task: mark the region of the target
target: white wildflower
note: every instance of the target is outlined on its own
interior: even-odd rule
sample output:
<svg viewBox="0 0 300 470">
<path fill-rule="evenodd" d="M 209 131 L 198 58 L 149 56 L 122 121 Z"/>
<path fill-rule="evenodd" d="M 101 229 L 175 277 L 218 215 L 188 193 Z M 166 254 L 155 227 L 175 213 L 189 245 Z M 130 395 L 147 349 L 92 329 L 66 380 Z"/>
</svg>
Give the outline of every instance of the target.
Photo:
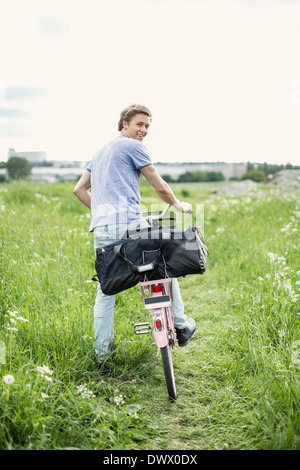
<svg viewBox="0 0 300 470">
<path fill-rule="evenodd" d="M 293 303 L 297 302 L 298 298 L 299 298 L 299 294 L 296 294 L 290 282 L 290 280 L 286 279 L 288 280 L 283 280 L 285 281 L 281 284 L 283 288 L 284 289 L 289 292 L 291 302 Z"/>
<path fill-rule="evenodd" d="M 53 371 L 49 368 L 47 366 L 43 365 L 44 366 L 37 366 L 36 370 L 41 373 L 44 374 L 51 375 L 49 376 L 53 375 Z"/>
<path fill-rule="evenodd" d="M 49 395 L 45 393 L 41 392 L 41 396 L 44 400 L 45 399 L 49 398 Z"/>
<path fill-rule="evenodd" d="M 16 311 L 12 311 L 8 310 L 9 315 L 14 317 L 20 312 Z"/>
<path fill-rule="evenodd" d="M 47 366 L 43 365 L 44 366 L 37 366 L 36 370 L 41 374 L 43 378 L 49 382 L 53 382 L 53 380 L 51 376 L 53 375 L 53 371 L 49 368 Z"/>
<path fill-rule="evenodd" d="M 8 374 L 4 376 L 3 377 L 3 381 L 8 385 L 12 385 L 10 384 L 14 383 L 15 380 L 13 376 L 14 375 Z"/>
<path fill-rule="evenodd" d="M 286 259 L 282 256 L 278 256 L 280 255 L 270 252 L 269 251 L 268 255 L 271 261 L 271 262 L 278 263 L 282 263 L 284 266 L 286 262 Z"/>
<path fill-rule="evenodd" d="M 82 384 L 84 385 L 81 385 L 77 386 L 77 393 L 81 395 L 82 397 L 82 398 L 86 399 L 95 398 L 95 394 L 90 390 L 88 389 L 86 385 Z"/>
<path fill-rule="evenodd" d="M 291 226 L 291 222 L 290 221 L 287 225 L 280 229 L 280 231 L 284 232 L 285 231 L 289 230 Z"/>
<path fill-rule="evenodd" d="M 123 406 L 125 403 L 125 401 L 122 394 L 119 394 L 121 395 L 115 397 L 114 400 L 115 404 L 118 406 Z"/>
<path fill-rule="evenodd" d="M 53 381 L 52 377 L 48 376 L 49 375 L 44 375 L 45 380 L 47 380 L 47 381 L 52 383 Z"/>
</svg>

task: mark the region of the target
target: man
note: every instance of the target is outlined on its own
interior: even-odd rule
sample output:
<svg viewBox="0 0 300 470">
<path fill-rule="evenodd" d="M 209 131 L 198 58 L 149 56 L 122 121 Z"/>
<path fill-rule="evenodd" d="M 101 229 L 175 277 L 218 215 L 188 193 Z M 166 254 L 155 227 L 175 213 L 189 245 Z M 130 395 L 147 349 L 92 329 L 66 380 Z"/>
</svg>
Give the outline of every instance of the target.
<svg viewBox="0 0 300 470">
<path fill-rule="evenodd" d="M 91 220 L 90 229 L 94 234 L 94 248 L 101 247 L 119 240 L 126 231 L 148 226 L 140 211 L 140 195 L 139 181 L 141 173 L 163 201 L 172 205 L 178 212 L 188 212 L 192 209 L 190 204 L 178 201 L 169 185 L 160 177 L 152 163 L 146 149 L 142 143 L 148 132 L 152 117 L 150 110 L 143 105 L 132 105 L 122 111 L 118 127 L 121 134 L 111 141 L 95 154 L 91 162 L 74 188 L 74 193 L 82 203 L 91 209 Z M 104 295 L 99 283 L 94 309 L 95 349 L 97 359 L 102 363 L 109 355 L 109 346 L 113 333 L 115 295 Z M 185 346 L 196 329 L 195 321 L 185 315 L 184 308 L 177 279 L 173 279 L 173 302 L 176 332 L 179 346 Z"/>
</svg>

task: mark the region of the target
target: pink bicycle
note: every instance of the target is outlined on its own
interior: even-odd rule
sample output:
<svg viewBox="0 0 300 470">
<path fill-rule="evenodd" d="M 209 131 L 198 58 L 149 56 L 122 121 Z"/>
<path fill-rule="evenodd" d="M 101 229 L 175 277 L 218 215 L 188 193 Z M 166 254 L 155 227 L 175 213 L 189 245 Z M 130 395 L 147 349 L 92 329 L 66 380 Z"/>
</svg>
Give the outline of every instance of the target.
<svg viewBox="0 0 300 470">
<path fill-rule="evenodd" d="M 137 335 L 152 333 L 155 346 L 158 348 L 158 357 L 160 351 L 161 355 L 168 394 L 171 400 L 176 400 L 177 396 L 172 357 L 172 349 L 174 349 L 176 342 L 176 338 L 174 324 L 174 316 L 172 306 L 172 278 L 167 278 L 158 280 L 141 282 L 142 295 L 145 308 L 148 312 L 149 322 L 138 323 L 134 325 L 134 330 Z M 157 215 L 153 213 L 149 214 L 146 218 L 151 227 L 157 228 L 162 222 L 170 207 L 169 204 L 162 212 Z M 170 225 L 176 226 L 176 213 L 171 212 L 166 220 L 170 221 Z"/>
</svg>

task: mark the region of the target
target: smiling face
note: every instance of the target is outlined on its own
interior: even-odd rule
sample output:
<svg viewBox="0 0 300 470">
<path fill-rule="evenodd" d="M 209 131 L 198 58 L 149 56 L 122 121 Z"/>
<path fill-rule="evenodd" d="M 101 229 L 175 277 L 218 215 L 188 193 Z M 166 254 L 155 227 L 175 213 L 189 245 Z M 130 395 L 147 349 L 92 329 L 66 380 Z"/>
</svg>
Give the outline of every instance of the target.
<svg viewBox="0 0 300 470">
<path fill-rule="evenodd" d="M 123 120 L 123 128 L 121 133 L 126 136 L 142 142 L 144 138 L 147 135 L 151 120 L 150 117 L 142 113 L 140 113 L 135 115 L 131 118 L 129 122 Z"/>
</svg>

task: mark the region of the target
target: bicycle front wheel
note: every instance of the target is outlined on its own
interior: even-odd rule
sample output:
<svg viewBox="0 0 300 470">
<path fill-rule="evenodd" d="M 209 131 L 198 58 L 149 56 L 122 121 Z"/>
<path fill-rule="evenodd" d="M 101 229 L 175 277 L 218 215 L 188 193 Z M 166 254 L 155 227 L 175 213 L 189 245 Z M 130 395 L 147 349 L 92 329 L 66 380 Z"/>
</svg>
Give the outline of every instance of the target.
<svg viewBox="0 0 300 470">
<path fill-rule="evenodd" d="M 161 348 L 162 363 L 163 363 L 164 372 L 169 398 L 172 400 L 176 400 L 177 396 L 175 381 L 173 366 L 171 351 L 171 350 L 168 344 L 167 346 Z"/>
</svg>

